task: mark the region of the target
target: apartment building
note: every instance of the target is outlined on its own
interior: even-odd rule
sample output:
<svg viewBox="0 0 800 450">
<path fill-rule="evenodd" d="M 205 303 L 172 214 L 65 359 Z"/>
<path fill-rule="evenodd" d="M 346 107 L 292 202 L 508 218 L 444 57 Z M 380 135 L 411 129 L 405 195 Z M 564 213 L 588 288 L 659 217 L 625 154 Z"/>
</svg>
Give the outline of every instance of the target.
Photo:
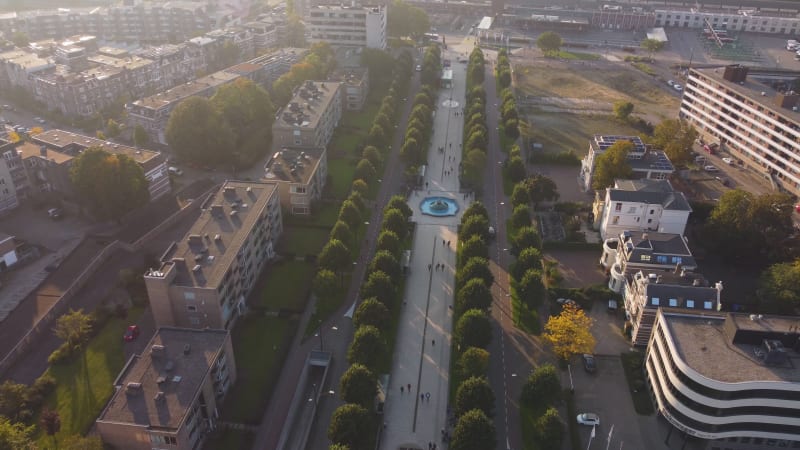
<svg viewBox="0 0 800 450">
<path fill-rule="evenodd" d="M 164 327 L 158 329 L 141 354 L 133 355 L 115 381 L 115 392 L 95 423 L 97 431 L 104 443 L 120 449 L 139 450 L 165 449 L 190 450 L 201 448 L 209 432 L 217 427 L 219 411 L 227 393 L 238 377 L 230 335 L 226 330 L 200 330 Z"/>
<path fill-rule="evenodd" d="M 288 104 L 278 112 L 273 127 L 273 144 L 277 147 L 308 147 L 327 148 L 341 117 L 342 112 L 341 83 L 332 82 L 307 81 L 296 89 L 292 98 Z"/>
<path fill-rule="evenodd" d="M 647 347 L 645 371 L 648 388 L 660 415 L 678 431 L 682 432 L 692 440 L 692 447 L 708 450 L 762 450 L 778 448 L 800 448 L 800 423 L 797 418 L 800 407 L 800 336 L 796 317 L 790 317 L 732 314 L 692 314 L 664 309 L 658 311 L 653 332 Z M 680 433 L 671 437 L 674 443 L 681 440 Z M 672 433 L 671 429 L 665 438 L 668 444 Z"/>
<path fill-rule="evenodd" d="M 342 87 L 343 91 L 342 96 L 345 108 L 350 111 L 358 111 L 362 109 L 367 97 L 369 93 L 369 73 L 368 68 L 341 68 L 334 71 L 328 78 L 329 80 L 342 83 Z"/>
<path fill-rule="evenodd" d="M 226 181 L 219 190 L 203 204 L 200 216 L 183 239 L 172 244 L 161 258 L 161 267 L 149 270 L 144 277 L 150 302 L 157 325 L 197 328 L 231 329 L 235 322 L 246 310 L 245 301 L 265 264 L 275 257 L 275 246 L 282 231 L 281 210 L 277 183 Z"/>
<path fill-rule="evenodd" d="M 15 183 L 18 170 L 15 170 L 17 165 L 16 154 L 13 143 L 0 139 L 0 154 L 2 157 L 0 160 L 0 215 L 12 210 L 19 206 L 20 202 Z"/>
<path fill-rule="evenodd" d="M 381 49 L 386 49 L 386 6 L 353 6 L 317 5 L 310 7 L 304 16 L 311 43 L 328 42 L 333 46 L 350 47 L 363 47 Z"/>
<path fill-rule="evenodd" d="M 21 88 L 30 91 L 33 89 L 33 78 L 36 74 L 45 73 L 55 68 L 55 63 L 52 59 L 40 57 L 34 53 L 21 50 L 12 50 L 0 54 L 0 87 L 7 89 L 14 88 Z"/>
<path fill-rule="evenodd" d="M 734 31 L 775 34 L 794 36 L 800 34 L 800 18 L 789 15 L 773 16 L 766 12 L 762 12 L 758 9 L 731 9 L 720 11 L 712 11 L 704 12 L 696 9 L 678 10 L 670 10 L 658 9 L 654 10 L 656 27 L 673 27 L 701 29 L 706 27 L 706 21 L 711 24 L 713 28 Z"/>
<path fill-rule="evenodd" d="M 256 49 L 254 36 L 247 27 L 229 27 L 222 29 L 216 29 L 205 33 L 205 36 L 221 44 L 230 43 L 236 46 L 239 51 L 239 56 L 240 60 L 250 59 L 254 57 Z"/>
<path fill-rule="evenodd" d="M 625 328 L 629 331 L 632 343 L 637 346 L 646 346 L 650 338 L 657 313 L 660 308 L 668 308 L 673 311 L 714 313 L 720 310 L 722 304 L 721 295 L 723 285 L 721 281 L 712 286 L 702 275 L 679 268 L 673 272 L 647 272 L 641 271 L 634 274 L 626 284 L 623 297 L 626 316 Z"/>
<path fill-rule="evenodd" d="M 603 244 L 603 253 L 600 259 L 600 263 L 610 275 L 608 286 L 614 292 L 623 293 L 626 285 L 633 274 L 640 272 L 648 273 L 682 271 L 693 271 L 697 269 L 697 264 L 689 248 L 685 237 L 679 234 L 638 231 L 623 231 L 619 236 L 606 239 Z"/>
<path fill-rule="evenodd" d="M 689 215 L 692 210 L 683 192 L 675 191 L 668 180 L 657 180 L 641 179 L 639 180 L 616 180 L 614 186 L 606 189 L 605 192 L 596 192 L 593 207 L 593 228 L 600 231 L 602 240 L 618 236 L 625 231 L 653 231 L 683 235 Z"/>
<path fill-rule="evenodd" d="M 724 68 L 690 69 L 680 109 L 680 116 L 690 121 L 706 141 L 718 141 L 723 150 L 747 167 L 763 175 L 765 184 L 770 177 L 773 182 L 793 195 L 800 195 L 800 86 L 797 82 L 800 72 L 754 70 L 738 65 L 732 65 Z"/>
<path fill-rule="evenodd" d="M 76 154 L 69 154 L 47 148 L 47 146 L 24 141 L 15 146 L 15 154 L 10 160 L 24 169 L 25 181 L 15 186 L 19 198 L 26 198 L 45 195 L 70 199 L 74 196 L 74 187 L 70 178 L 70 171 Z"/>
<path fill-rule="evenodd" d="M 264 178 L 277 184 L 282 208 L 296 215 L 307 215 L 311 213 L 313 202 L 320 200 L 327 178 L 327 153 L 325 148 L 283 148 L 274 154 L 266 163 Z"/>
<path fill-rule="evenodd" d="M 59 39 L 67 36 L 88 33 L 107 41 L 144 42 L 178 42 L 215 28 L 217 21 L 214 13 L 205 2 L 181 1 L 171 2 L 150 2 L 129 6 L 120 6 L 93 8 L 62 8 L 51 10 L 39 10 L 7 13 L 0 16 L 0 30 L 7 35 L 23 31 L 31 40 L 52 39 Z"/>
<path fill-rule="evenodd" d="M 674 168 L 666 154 L 662 151 L 648 148 L 638 136 L 594 135 L 590 142 L 588 153 L 581 162 L 581 168 L 578 178 L 579 186 L 585 191 L 591 191 L 596 158 L 617 142 L 626 141 L 633 144 L 633 149 L 627 154 L 627 161 L 633 171 L 632 179 L 650 179 L 661 180 L 666 179 L 674 172 Z"/>
<path fill-rule="evenodd" d="M 17 251 L 18 244 L 13 236 L 0 232 L 0 273 L 4 272 L 19 262 L 19 258 Z"/>
</svg>

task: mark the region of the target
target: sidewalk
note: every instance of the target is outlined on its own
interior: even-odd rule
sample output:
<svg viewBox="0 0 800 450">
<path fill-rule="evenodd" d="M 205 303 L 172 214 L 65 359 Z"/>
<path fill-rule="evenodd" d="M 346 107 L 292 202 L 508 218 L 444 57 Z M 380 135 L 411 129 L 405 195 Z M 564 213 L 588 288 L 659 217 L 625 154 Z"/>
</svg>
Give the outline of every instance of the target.
<svg viewBox="0 0 800 450">
<path fill-rule="evenodd" d="M 403 448 L 427 448 L 428 443 L 436 443 L 442 449 L 441 430 L 447 429 L 451 343 L 457 239 L 457 227 L 468 200 L 459 191 L 458 168 L 461 158 L 463 119 L 455 114 L 464 107 L 465 65 L 453 65 L 453 88 L 439 91 L 424 189 L 413 193 L 409 200 L 416 228 L 412 250 L 411 268 L 406 284 L 404 307 L 401 313 L 390 380 L 384 410 L 385 427 L 381 439 L 381 448 L 388 450 Z M 453 199 L 460 205 L 459 214 L 440 218 L 420 214 L 420 204 L 428 194 Z M 457 56 L 452 52 L 445 51 L 444 58 L 455 60 Z M 444 269 L 436 269 L 437 264 L 444 264 Z"/>
</svg>

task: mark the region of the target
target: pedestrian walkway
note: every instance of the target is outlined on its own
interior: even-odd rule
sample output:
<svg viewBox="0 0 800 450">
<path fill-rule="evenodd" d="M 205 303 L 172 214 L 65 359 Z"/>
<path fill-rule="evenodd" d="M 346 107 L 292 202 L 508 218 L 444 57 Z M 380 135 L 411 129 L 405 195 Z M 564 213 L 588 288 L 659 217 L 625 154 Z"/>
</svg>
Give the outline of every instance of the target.
<svg viewBox="0 0 800 450">
<path fill-rule="evenodd" d="M 416 227 L 412 248 L 411 269 L 407 279 L 403 309 L 401 313 L 390 380 L 384 410 L 385 427 L 381 437 L 381 448 L 385 450 L 412 449 L 429 449 L 432 443 L 443 449 L 442 431 L 447 429 L 450 360 L 456 262 L 457 228 L 461 215 L 471 197 L 460 192 L 458 177 L 464 121 L 460 114 L 464 105 L 465 65 L 453 66 L 453 88 L 439 91 L 425 181 L 421 189 L 412 193 L 409 199 Z M 460 205 L 456 216 L 436 217 L 421 214 L 420 205 L 427 196 L 450 197 Z M 444 58 L 455 60 L 457 55 L 445 53 Z"/>
</svg>

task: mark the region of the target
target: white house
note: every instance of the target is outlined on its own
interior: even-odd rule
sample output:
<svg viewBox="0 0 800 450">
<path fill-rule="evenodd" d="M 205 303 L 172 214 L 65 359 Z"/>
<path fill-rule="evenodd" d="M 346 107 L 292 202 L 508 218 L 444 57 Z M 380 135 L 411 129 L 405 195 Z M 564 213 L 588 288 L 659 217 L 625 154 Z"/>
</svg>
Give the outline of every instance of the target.
<svg viewBox="0 0 800 450">
<path fill-rule="evenodd" d="M 627 141 L 633 144 L 633 148 L 627 155 L 627 162 L 633 171 L 632 178 L 639 179 L 667 179 L 674 171 L 674 167 L 668 157 L 663 151 L 650 148 L 637 136 L 601 135 L 594 135 L 590 141 L 589 150 L 581 162 L 581 169 L 578 176 L 578 183 L 584 191 L 592 190 L 593 176 L 596 164 L 596 158 L 617 142 Z"/>
<path fill-rule="evenodd" d="M 605 240 L 613 236 L 618 236 L 624 231 L 653 231 L 683 235 L 689 215 L 692 210 L 683 193 L 674 190 L 668 180 L 638 179 L 640 180 L 616 180 L 614 186 L 606 189 L 605 193 L 597 192 L 593 206 L 594 220 L 594 228 L 600 230 L 601 238 Z"/>
</svg>

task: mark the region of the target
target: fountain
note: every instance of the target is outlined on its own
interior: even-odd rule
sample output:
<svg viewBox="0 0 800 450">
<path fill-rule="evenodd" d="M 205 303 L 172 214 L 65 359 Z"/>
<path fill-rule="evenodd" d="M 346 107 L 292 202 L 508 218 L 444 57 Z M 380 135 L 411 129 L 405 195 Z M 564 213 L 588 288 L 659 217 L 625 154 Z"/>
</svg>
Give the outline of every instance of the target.
<svg viewBox="0 0 800 450">
<path fill-rule="evenodd" d="M 440 217 L 449 216 L 453 216 L 459 211 L 459 206 L 455 200 L 445 197 L 425 197 L 419 206 L 423 214 Z"/>
</svg>

